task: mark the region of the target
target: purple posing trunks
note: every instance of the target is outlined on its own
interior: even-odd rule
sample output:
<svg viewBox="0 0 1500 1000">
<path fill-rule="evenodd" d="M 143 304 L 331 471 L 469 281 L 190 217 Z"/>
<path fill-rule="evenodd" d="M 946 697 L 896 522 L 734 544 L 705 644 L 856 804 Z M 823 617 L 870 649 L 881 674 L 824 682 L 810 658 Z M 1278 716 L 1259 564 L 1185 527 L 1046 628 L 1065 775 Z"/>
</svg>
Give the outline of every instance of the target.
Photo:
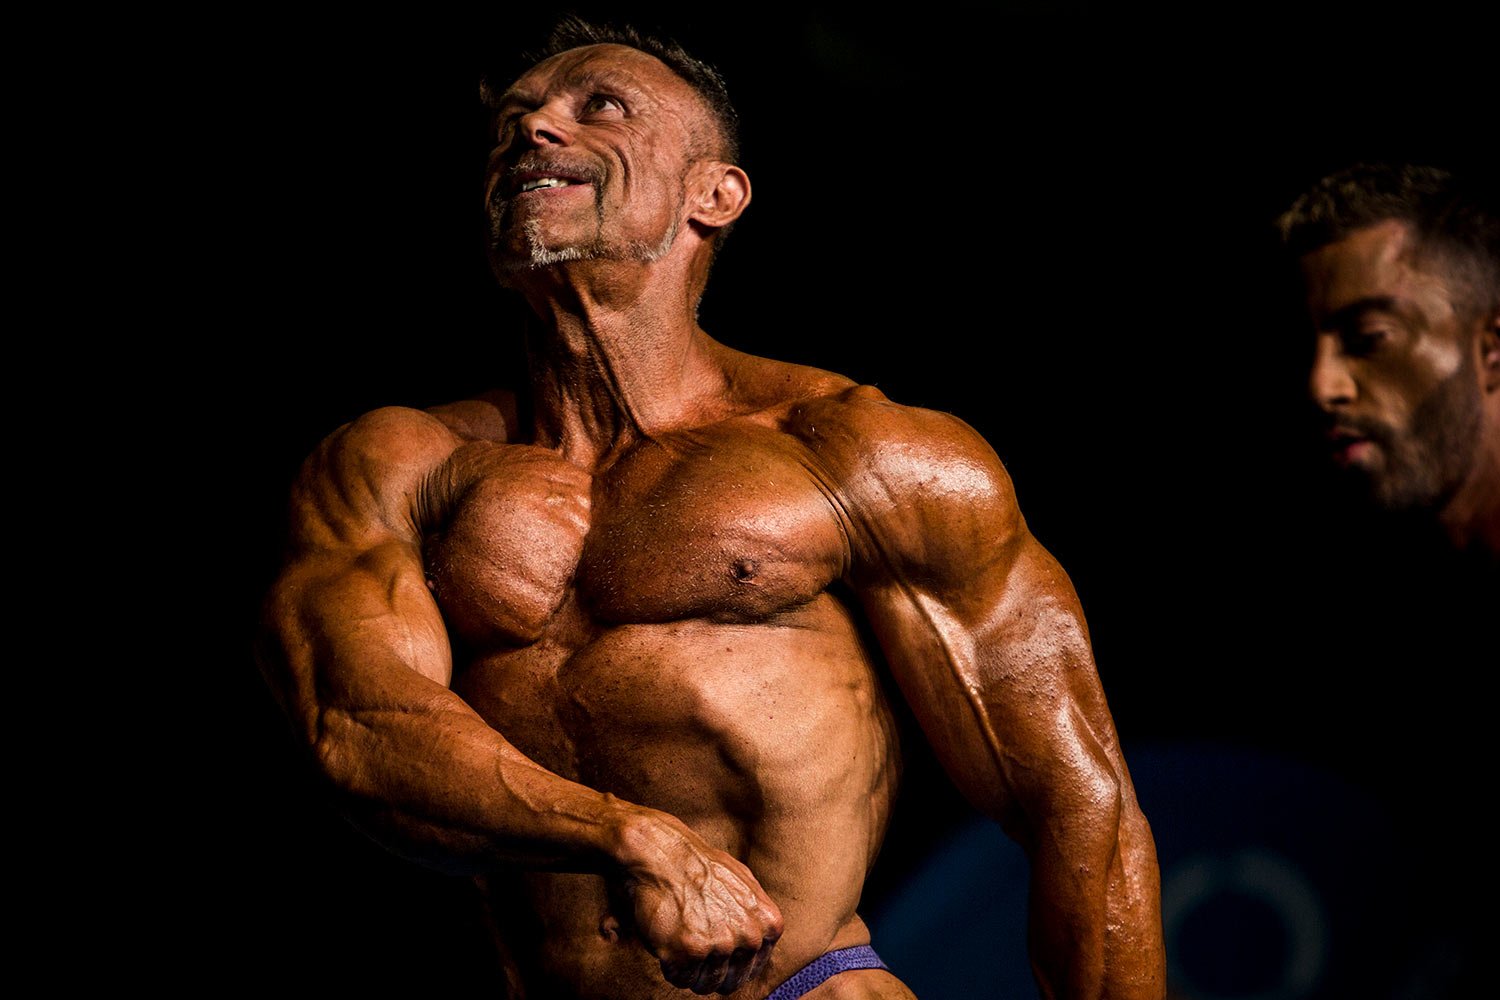
<svg viewBox="0 0 1500 1000">
<path fill-rule="evenodd" d="M 765 1000 L 797 1000 L 833 976 L 846 971 L 869 969 L 884 969 L 888 968 L 869 945 L 861 945 L 829 952 L 809 963 L 773 991 Z"/>
</svg>

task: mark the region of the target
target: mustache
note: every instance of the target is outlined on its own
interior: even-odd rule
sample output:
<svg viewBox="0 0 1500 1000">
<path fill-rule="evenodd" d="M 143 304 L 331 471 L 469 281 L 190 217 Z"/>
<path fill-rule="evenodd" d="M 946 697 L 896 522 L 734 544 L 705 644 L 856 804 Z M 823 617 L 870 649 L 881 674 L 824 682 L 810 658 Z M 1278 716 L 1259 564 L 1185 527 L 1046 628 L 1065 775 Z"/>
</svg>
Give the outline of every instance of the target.
<svg viewBox="0 0 1500 1000">
<path fill-rule="evenodd" d="M 1354 416 L 1330 417 L 1324 421 L 1325 431 L 1330 434 L 1337 434 L 1367 438 L 1380 443 L 1388 443 L 1391 431 L 1383 424 L 1371 418 Z"/>
<path fill-rule="evenodd" d="M 496 191 L 512 192 L 525 175 L 546 174 L 555 175 L 582 182 L 598 184 L 603 178 L 603 170 L 591 161 L 532 151 L 523 155 L 513 164 L 503 169 L 500 175 L 501 182 Z"/>
</svg>

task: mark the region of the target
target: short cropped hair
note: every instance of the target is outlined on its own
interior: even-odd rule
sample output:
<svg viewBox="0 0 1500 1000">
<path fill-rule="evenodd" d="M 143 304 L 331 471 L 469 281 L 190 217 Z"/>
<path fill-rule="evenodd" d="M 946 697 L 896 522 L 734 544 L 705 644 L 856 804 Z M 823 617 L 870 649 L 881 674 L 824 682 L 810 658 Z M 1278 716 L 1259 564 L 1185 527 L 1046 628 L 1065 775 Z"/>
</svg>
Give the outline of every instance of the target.
<svg viewBox="0 0 1500 1000">
<path fill-rule="evenodd" d="M 1434 167 L 1403 164 L 1358 164 L 1322 178 L 1277 219 L 1277 228 L 1287 252 L 1298 257 L 1342 239 L 1359 229 L 1390 220 L 1408 223 L 1416 237 L 1418 253 L 1439 256 L 1448 266 L 1451 276 L 1463 284 L 1468 294 L 1467 304 L 1474 312 L 1500 311 L 1500 223 L 1491 194 L 1478 189 L 1445 170 Z"/>
<path fill-rule="evenodd" d="M 552 56 L 580 47 L 601 44 L 617 44 L 637 49 L 658 59 L 689 85 L 704 103 L 714 124 L 718 141 L 713 153 L 718 159 L 737 164 L 740 153 L 740 118 L 730 99 L 723 77 L 715 67 L 691 55 L 675 40 L 645 31 L 628 24 L 595 23 L 570 14 L 557 21 L 541 48 L 526 53 L 521 57 L 526 67 L 533 66 Z M 481 95 L 486 104 L 492 104 L 510 81 L 487 76 L 481 85 Z"/>
</svg>

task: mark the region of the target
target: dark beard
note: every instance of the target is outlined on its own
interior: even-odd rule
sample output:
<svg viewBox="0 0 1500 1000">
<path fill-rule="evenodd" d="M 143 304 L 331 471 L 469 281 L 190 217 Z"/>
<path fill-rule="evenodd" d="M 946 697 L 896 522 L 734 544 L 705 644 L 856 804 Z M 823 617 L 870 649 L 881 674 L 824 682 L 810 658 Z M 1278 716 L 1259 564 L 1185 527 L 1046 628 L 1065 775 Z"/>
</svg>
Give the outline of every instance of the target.
<svg viewBox="0 0 1500 1000">
<path fill-rule="evenodd" d="M 1482 403 L 1471 360 L 1466 360 L 1460 369 L 1437 385 L 1412 413 L 1409 435 L 1397 436 L 1384 426 L 1359 424 L 1355 428 L 1369 435 L 1385 453 L 1385 469 L 1368 484 L 1373 500 L 1383 509 L 1394 511 L 1441 507 L 1466 479 L 1473 461 L 1482 422 Z"/>
</svg>

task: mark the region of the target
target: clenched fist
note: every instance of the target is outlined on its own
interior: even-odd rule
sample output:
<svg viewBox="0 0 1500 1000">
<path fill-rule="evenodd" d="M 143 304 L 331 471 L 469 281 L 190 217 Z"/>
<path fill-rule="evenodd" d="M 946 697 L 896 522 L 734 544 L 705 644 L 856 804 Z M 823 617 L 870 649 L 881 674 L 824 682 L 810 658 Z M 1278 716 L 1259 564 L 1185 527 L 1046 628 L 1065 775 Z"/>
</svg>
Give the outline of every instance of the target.
<svg viewBox="0 0 1500 1000">
<path fill-rule="evenodd" d="M 675 818 L 657 813 L 626 828 L 622 888 L 631 905 L 634 930 L 646 948 L 660 961 L 664 977 L 670 984 L 701 994 L 728 994 L 759 973 L 784 929 L 780 912 L 745 864 L 716 849 Z"/>
</svg>

